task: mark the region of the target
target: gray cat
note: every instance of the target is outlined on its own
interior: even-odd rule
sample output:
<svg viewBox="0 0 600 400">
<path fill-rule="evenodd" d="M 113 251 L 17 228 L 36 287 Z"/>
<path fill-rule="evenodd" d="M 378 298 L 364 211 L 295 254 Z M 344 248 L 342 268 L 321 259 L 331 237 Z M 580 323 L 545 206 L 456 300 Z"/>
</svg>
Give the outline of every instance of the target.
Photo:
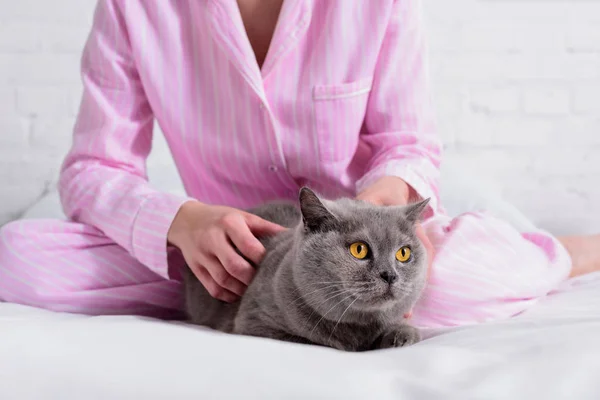
<svg viewBox="0 0 600 400">
<path fill-rule="evenodd" d="M 425 287 L 427 262 L 425 249 L 415 235 L 415 225 L 429 200 L 403 207 L 377 207 L 361 201 L 346 199 L 331 201 L 322 200 L 308 188 L 302 188 L 299 198 L 300 207 L 290 204 L 269 204 L 250 211 L 254 214 L 290 229 L 273 237 L 261 239 L 267 251 L 254 279 L 239 303 L 228 304 L 212 298 L 188 267 L 185 268 L 184 279 L 186 311 L 190 322 L 226 332 L 271 338 L 287 341 L 327 346 L 348 351 L 361 351 L 410 345 L 421 340 L 418 330 L 408 324 L 403 315 L 410 311 Z"/>
</svg>

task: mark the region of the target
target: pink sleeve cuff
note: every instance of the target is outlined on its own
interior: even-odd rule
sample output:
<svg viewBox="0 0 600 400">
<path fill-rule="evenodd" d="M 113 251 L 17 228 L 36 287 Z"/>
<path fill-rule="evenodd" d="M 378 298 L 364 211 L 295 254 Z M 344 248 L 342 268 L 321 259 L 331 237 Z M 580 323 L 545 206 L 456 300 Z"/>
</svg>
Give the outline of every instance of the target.
<svg viewBox="0 0 600 400">
<path fill-rule="evenodd" d="M 147 267 L 161 276 L 167 279 L 171 278 L 169 275 L 168 256 L 167 237 L 171 224 L 180 208 L 185 203 L 194 199 L 167 193 L 157 193 L 150 195 L 143 200 L 137 215 L 134 220 L 132 231 L 132 252 L 134 257 Z"/>
</svg>

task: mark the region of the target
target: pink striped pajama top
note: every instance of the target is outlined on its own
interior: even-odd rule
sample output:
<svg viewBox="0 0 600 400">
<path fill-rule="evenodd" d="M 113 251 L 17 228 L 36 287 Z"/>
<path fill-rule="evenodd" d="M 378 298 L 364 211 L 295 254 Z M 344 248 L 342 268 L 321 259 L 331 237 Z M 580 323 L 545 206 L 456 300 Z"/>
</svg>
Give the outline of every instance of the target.
<svg viewBox="0 0 600 400">
<path fill-rule="evenodd" d="M 0 238 L 0 299 L 62 311 L 95 314 L 132 314 L 168 316 L 181 309 L 176 252 L 166 247 L 166 233 L 180 205 L 191 197 L 209 203 L 245 208 L 278 198 L 295 199 L 300 186 L 307 185 L 327 196 L 353 195 L 382 176 L 398 176 L 411 185 L 422 197 L 433 198 L 425 226 L 437 251 L 429 285 L 412 318 L 418 326 L 440 326 L 472 323 L 511 316 L 522 311 L 568 276 L 571 261 L 556 240 L 544 232 L 519 233 L 509 225 L 486 214 L 474 213 L 452 218 L 446 215 L 438 200 L 440 149 L 427 83 L 423 34 L 418 0 L 285 0 L 264 65 L 259 69 L 235 0 L 180 0 L 176 1 L 100 0 L 82 60 L 84 93 L 71 147 L 60 175 L 60 195 L 69 221 L 43 220 L 13 222 L 2 228 Z M 189 197 L 166 194 L 148 184 L 144 164 L 152 145 L 152 128 L 155 118 L 163 130 Z"/>
</svg>

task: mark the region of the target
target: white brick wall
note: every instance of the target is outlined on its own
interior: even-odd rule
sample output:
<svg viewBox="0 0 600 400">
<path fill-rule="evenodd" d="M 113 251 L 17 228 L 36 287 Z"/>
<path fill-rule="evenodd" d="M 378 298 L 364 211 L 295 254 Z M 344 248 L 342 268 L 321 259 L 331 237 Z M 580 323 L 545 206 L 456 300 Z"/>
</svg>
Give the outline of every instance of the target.
<svg viewBox="0 0 600 400">
<path fill-rule="evenodd" d="M 600 0 L 424 0 L 440 131 L 446 143 L 448 158 L 460 158 L 498 183 L 507 197 L 543 227 L 559 233 L 600 230 L 600 49 Z M 68 146 L 81 92 L 78 67 L 80 53 L 88 31 L 95 0 L 61 0 L 57 2 L 43 2 L 39 0 L 0 0 L 0 224 L 17 215 L 55 182 L 57 169 Z"/>
<path fill-rule="evenodd" d="M 560 233 L 600 231 L 600 0 L 423 0 L 426 7 L 433 75 L 437 100 L 440 130 L 447 144 L 447 158 L 461 158 L 498 183 L 507 199 L 514 203 L 542 227 Z"/>
<path fill-rule="evenodd" d="M 37 0 L 0 0 L 0 224 L 18 215 L 45 192 L 55 181 L 60 162 L 69 145 L 72 128 L 81 90 L 78 66 L 81 50 L 89 29 L 95 0 L 61 0 L 57 2 L 45 2 Z"/>
</svg>

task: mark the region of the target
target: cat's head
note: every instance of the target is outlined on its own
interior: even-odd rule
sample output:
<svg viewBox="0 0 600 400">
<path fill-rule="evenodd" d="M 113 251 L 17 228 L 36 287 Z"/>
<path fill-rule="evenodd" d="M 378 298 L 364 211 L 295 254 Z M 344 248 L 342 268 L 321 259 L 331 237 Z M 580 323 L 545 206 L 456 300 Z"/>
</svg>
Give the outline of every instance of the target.
<svg viewBox="0 0 600 400">
<path fill-rule="evenodd" d="M 306 301 L 315 306 L 319 304 L 331 307 L 339 303 L 358 311 L 376 310 L 399 304 L 407 310 L 414 305 L 424 288 L 427 272 L 427 252 L 415 234 L 415 227 L 429 200 L 406 206 L 390 207 L 375 206 L 365 202 L 348 199 L 329 201 L 321 200 L 311 189 L 303 188 L 299 196 L 303 227 L 298 244 L 298 267 L 295 273 L 295 278 Z"/>
</svg>

